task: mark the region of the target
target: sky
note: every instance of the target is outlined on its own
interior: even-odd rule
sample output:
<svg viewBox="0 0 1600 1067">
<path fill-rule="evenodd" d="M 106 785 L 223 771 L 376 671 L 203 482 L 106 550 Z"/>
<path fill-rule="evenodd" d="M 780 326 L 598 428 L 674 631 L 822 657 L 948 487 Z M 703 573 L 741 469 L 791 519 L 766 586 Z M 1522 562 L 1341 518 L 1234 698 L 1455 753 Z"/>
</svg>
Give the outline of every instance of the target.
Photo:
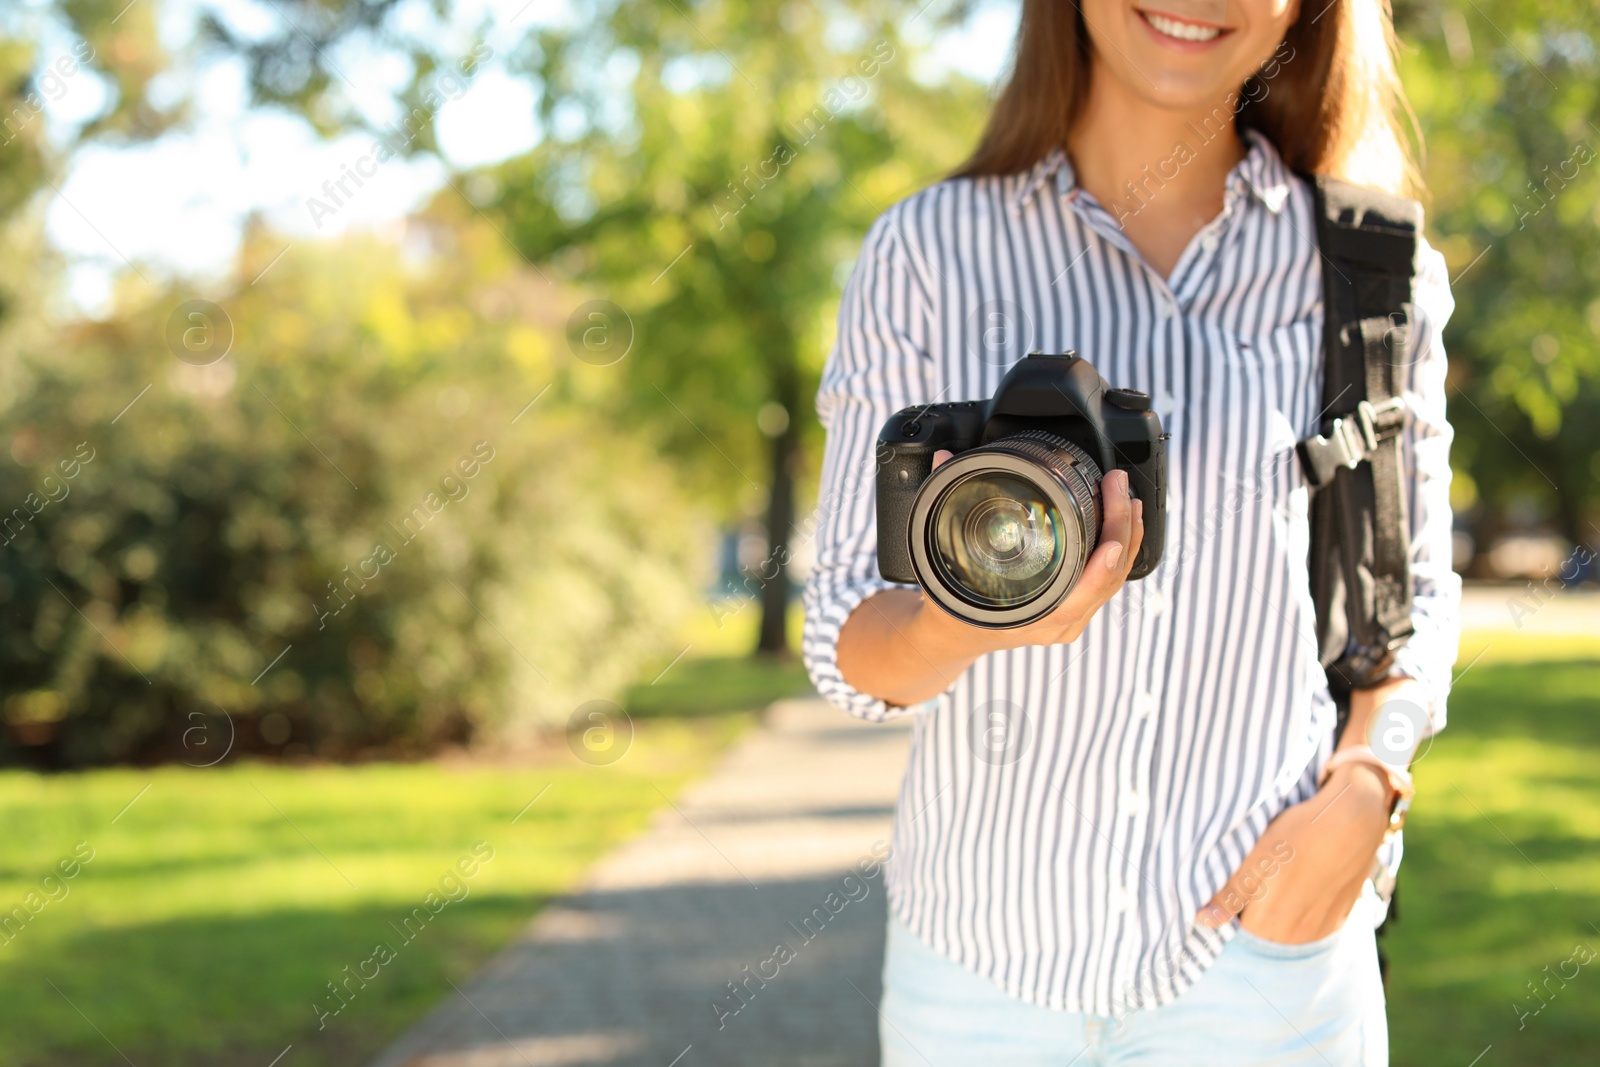
<svg viewBox="0 0 1600 1067">
<path fill-rule="evenodd" d="M 331 212 L 307 203 L 313 198 L 331 204 L 322 187 L 370 152 L 370 133 L 323 140 L 298 116 L 246 108 L 245 73 L 239 61 L 203 57 L 196 45 L 197 16 L 209 6 L 244 32 L 269 32 L 286 17 L 268 0 L 162 0 L 158 9 L 161 40 L 176 62 L 156 90 L 174 99 L 188 92 L 195 103 L 193 121 L 149 144 L 125 148 L 96 148 L 78 152 L 59 193 L 47 207 L 47 235 L 69 260 L 68 287 L 73 310 L 91 315 L 107 309 L 115 275 L 132 261 L 151 272 L 201 279 L 227 277 L 245 220 L 253 213 L 292 239 L 336 237 L 352 230 L 392 230 L 443 185 L 451 171 L 491 164 L 528 151 L 539 142 L 535 86 L 507 72 L 503 58 L 528 28 L 572 17 L 565 0 L 458 0 L 459 24 L 448 28 L 463 54 L 481 41 L 495 51 L 476 74 L 455 89 L 436 115 L 442 158 L 391 159 Z M 967 27 L 932 42 L 932 63 L 988 81 L 999 75 L 1018 17 L 1016 0 L 996 0 L 981 7 Z M 389 92 L 407 76 L 404 64 L 392 56 L 351 47 L 335 55 L 359 107 L 372 118 L 393 121 Z M 46 104 L 46 133 L 59 143 L 104 105 L 106 89 L 92 72 L 80 69 Z M 48 18 L 45 0 L 26 0 L 38 18 L 41 69 L 71 51 L 75 41 Z"/>
</svg>

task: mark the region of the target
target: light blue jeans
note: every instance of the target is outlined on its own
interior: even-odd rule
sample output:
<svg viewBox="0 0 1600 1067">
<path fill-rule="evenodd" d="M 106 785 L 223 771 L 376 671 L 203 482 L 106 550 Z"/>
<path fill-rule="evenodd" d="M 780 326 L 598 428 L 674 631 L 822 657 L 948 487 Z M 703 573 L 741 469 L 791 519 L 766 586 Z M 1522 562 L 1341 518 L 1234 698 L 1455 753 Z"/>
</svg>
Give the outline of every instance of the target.
<svg viewBox="0 0 1600 1067">
<path fill-rule="evenodd" d="M 1238 930 L 1214 964 L 1175 1002 L 1113 1019 L 1047 1009 L 1016 1000 L 996 984 L 935 952 L 896 918 L 890 917 L 880 1018 L 883 1067 L 1263 1067 L 1385 1067 L 1388 1061 L 1385 1004 L 1369 913 L 1360 905 L 1340 932 L 1309 944 L 1283 945 Z"/>
</svg>

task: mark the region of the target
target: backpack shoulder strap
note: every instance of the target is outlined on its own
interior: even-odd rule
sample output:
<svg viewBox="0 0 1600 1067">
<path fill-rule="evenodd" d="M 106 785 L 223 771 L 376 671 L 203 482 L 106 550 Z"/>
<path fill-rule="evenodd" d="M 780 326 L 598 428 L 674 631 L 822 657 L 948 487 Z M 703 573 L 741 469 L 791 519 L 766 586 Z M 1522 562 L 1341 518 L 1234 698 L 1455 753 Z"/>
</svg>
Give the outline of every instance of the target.
<svg viewBox="0 0 1600 1067">
<path fill-rule="evenodd" d="M 1409 363 L 1412 289 L 1422 217 L 1420 204 L 1325 176 L 1311 177 L 1321 255 L 1325 318 L 1322 416 L 1318 434 L 1299 443 L 1297 450 L 1313 491 L 1311 568 L 1321 659 L 1337 692 L 1376 683 L 1387 670 L 1394 652 L 1412 633 L 1409 534 L 1398 437 L 1406 418 L 1404 398 L 1396 393 L 1395 370 Z"/>
</svg>

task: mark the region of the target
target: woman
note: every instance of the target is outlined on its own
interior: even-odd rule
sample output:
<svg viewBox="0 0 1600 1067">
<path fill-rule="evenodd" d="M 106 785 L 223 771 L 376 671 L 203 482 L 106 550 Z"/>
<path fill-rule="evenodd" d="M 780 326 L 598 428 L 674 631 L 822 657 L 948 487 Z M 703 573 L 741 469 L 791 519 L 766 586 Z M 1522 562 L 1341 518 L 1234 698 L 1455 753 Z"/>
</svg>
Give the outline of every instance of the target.
<svg viewBox="0 0 1600 1067">
<path fill-rule="evenodd" d="M 1451 572 L 1442 328 L 1452 308 L 1441 256 L 1424 246 L 1415 288 L 1412 360 L 1396 381 L 1409 407 L 1401 448 L 1411 534 L 1415 635 L 1397 654 L 1389 681 L 1355 693 L 1333 763 L 1336 709 L 1317 652 L 1307 564 L 1309 492 L 1292 445 L 1319 429 L 1322 305 L 1311 191 L 1299 174 L 1320 172 L 1396 192 L 1416 187 L 1394 114 L 1400 103 L 1388 12 L 1374 0 L 1242 0 L 1173 6 L 1123 0 L 1025 0 L 1013 70 L 975 154 L 956 176 L 895 205 L 872 227 L 847 290 L 817 406 L 828 433 L 816 567 L 808 584 L 805 656 L 820 692 L 862 718 L 916 715 L 890 863 L 890 921 L 881 1027 L 885 1064 L 1385 1064 L 1388 1039 L 1373 930 L 1387 907 L 1370 880 L 1376 854 L 1392 871 L 1399 845 L 1383 843 L 1401 786 L 1362 746 L 1388 701 L 1426 708 L 1425 734 L 1442 726 L 1456 642 L 1458 582 Z M 916 403 L 988 398 L 1010 363 L 1031 349 L 1085 355 L 1112 385 L 1149 392 L 1170 435 L 1167 547 L 1159 569 L 1124 585 L 1142 538 L 1141 512 L 1119 471 L 1103 481 L 1103 536 L 1077 588 L 1050 617 L 1017 630 L 978 630 L 877 574 L 872 493 L 874 436 L 889 414 Z"/>
</svg>

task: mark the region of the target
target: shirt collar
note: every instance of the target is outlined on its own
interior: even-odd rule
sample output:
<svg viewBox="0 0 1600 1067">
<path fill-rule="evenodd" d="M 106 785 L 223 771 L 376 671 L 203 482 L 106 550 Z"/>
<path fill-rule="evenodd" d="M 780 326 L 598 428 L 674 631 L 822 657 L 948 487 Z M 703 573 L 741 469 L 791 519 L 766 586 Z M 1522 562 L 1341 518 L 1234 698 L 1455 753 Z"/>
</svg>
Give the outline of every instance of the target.
<svg viewBox="0 0 1600 1067">
<path fill-rule="evenodd" d="M 1246 156 L 1230 173 L 1228 182 L 1242 184 L 1274 215 L 1280 214 L 1290 195 L 1293 175 L 1270 140 L 1258 131 L 1250 129 L 1243 132 L 1248 148 Z"/>
<path fill-rule="evenodd" d="M 1248 129 L 1242 133 L 1247 147 L 1246 155 L 1227 176 L 1227 186 L 1231 189 L 1249 190 L 1273 215 L 1281 213 L 1290 195 L 1292 174 L 1269 139 L 1256 130 Z M 1062 195 L 1069 195 L 1077 190 L 1074 168 L 1065 151 L 1057 146 L 1030 169 L 1022 173 L 1013 198 L 1013 209 L 1018 211 L 1053 177 Z"/>
<path fill-rule="evenodd" d="M 1065 180 L 1059 185 L 1063 193 L 1076 186 L 1071 163 L 1063 149 L 1057 146 L 1029 170 L 1022 172 L 1021 179 L 1013 199 L 1013 209 L 1020 210 L 1032 196 L 1054 176 L 1064 172 Z"/>
</svg>

